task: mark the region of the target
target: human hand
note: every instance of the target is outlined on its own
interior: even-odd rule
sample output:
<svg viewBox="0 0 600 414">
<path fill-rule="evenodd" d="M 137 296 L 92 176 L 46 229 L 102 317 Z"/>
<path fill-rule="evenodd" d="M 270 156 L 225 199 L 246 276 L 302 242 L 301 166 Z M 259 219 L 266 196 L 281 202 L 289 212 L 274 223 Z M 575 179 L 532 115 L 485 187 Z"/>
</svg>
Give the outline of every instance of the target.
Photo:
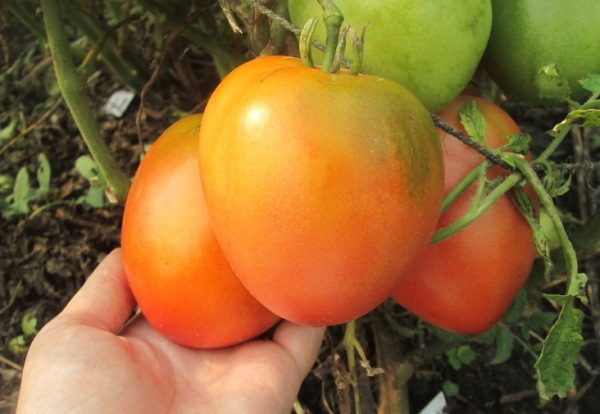
<svg viewBox="0 0 600 414">
<path fill-rule="evenodd" d="M 124 274 L 120 250 L 114 250 L 98 267 L 61 313 L 43 328 L 32 343 L 25 363 L 17 413 L 145 413 L 289 413 L 301 383 L 315 361 L 325 328 L 309 328 L 283 321 L 276 329 L 271 340 L 256 339 L 233 347 L 215 350 L 197 350 L 183 347 L 169 341 L 154 330 L 142 316 L 122 329 L 135 304 Z"/>
</svg>

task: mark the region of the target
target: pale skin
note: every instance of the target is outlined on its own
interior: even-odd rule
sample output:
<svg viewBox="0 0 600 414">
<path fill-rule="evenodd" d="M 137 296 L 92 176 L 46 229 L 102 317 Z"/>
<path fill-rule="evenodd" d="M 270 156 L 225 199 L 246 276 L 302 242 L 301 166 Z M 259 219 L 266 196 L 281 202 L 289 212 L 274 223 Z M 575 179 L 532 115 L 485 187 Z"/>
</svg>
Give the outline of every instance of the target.
<svg viewBox="0 0 600 414">
<path fill-rule="evenodd" d="M 160 335 L 141 316 L 123 328 L 135 305 L 124 274 L 120 250 L 114 250 L 98 267 L 61 313 L 41 330 L 31 345 L 25 364 L 17 410 L 17 414 L 46 413 L 162 413 L 290 413 L 301 383 L 316 360 L 325 329 L 305 327 L 286 322 L 279 323 L 271 339 L 257 339 L 237 346 L 216 350 L 196 350 L 176 345 Z"/>
</svg>

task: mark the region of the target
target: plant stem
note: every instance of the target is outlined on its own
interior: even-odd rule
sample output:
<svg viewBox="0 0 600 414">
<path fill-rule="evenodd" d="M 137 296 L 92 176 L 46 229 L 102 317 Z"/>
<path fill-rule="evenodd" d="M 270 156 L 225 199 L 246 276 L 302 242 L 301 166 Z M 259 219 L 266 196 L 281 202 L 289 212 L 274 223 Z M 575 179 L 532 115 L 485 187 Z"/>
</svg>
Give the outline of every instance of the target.
<svg viewBox="0 0 600 414">
<path fill-rule="evenodd" d="M 485 178 L 485 175 L 491 164 L 490 160 L 486 160 L 476 168 L 472 169 L 465 177 L 446 194 L 442 203 L 441 210 L 441 214 L 444 214 L 468 187 L 477 179 Z"/>
<path fill-rule="evenodd" d="M 59 3 L 55 0 L 41 0 L 47 35 L 53 60 L 57 83 L 82 136 L 91 154 L 105 178 L 109 188 L 120 202 L 125 202 L 129 185 L 129 180 L 127 176 L 120 168 L 110 153 L 109 149 L 101 135 L 99 126 L 93 114 L 89 100 L 86 94 L 85 85 L 77 70 L 69 53 L 69 46 L 60 14 Z"/>
<path fill-rule="evenodd" d="M 432 237 L 430 244 L 434 244 L 446 239 L 447 238 L 460 231 L 476 220 L 488 210 L 501 197 L 508 191 L 522 180 L 523 176 L 518 173 L 513 173 L 508 176 L 485 197 L 480 203 L 472 204 L 468 212 L 451 224 L 435 232 Z"/>
<path fill-rule="evenodd" d="M 348 364 L 348 368 L 353 384 L 353 392 L 354 400 L 355 414 L 361 414 L 361 409 L 360 396 L 358 388 L 358 376 L 356 370 L 356 357 L 355 353 L 356 349 L 355 345 L 356 339 L 356 320 L 352 320 L 346 324 L 344 339 L 345 350 L 346 352 Z"/>
<path fill-rule="evenodd" d="M 325 54 L 322 66 L 322 70 L 326 72 L 331 72 L 334 61 L 339 39 L 340 28 L 344 19 L 342 13 L 335 5 L 332 0 L 318 0 L 324 12 L 323 17 L 326 27 L 326 37 Z"/>
<path fill-rule="evenodd" d="M 543 184 L 529 163 L 522 157 L 516 155 L 512 157 L 517 167 L 535 191 L 541 206 L 547 214 L 555 228 L 562 248 L 565 261 L 565 267 L 567 278 L 568 290 L 567 294 L 575 296 L 580 294 L 578 287 L 575 281 L 578 271 L 578 266 L 576 253 L 564 227 L 558 211 L 555 206 L 551 197 L 546 190 Z"/>
<path fill-rule="evenodd" d="M 450 135 L 455 137 L 468 146 L 472 148 L 494 163 L 510 171 L 514 171 L 514 168 L 502 160 L 500 156 L 484 145 L 472 139 L 466 134 L 448 124 L 439 115 L 431 113 L 431 117 L 436 127 L 442 130 Z"/>
</svg>

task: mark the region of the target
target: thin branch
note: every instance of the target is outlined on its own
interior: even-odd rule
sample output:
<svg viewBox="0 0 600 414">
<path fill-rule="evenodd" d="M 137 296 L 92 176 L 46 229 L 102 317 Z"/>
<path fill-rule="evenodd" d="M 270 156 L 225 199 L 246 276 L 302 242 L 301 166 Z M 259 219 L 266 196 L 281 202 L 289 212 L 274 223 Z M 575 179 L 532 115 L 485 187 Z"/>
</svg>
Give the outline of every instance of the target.
<svg viewBox="0 0 600 414">
<path fill-rule="evenodd" d="M 462 142 L 476 151 L 494 163 L 510 171 L 515 171 L 515 168 L 514 168 L 502 160 L 501 157 L 496 154 L 483 145 L 471 139 L 468 135 L 446 123 L 438 114 L 430 114 L 435 126 L 454 137 L 458 138 Z"/>
</svg>

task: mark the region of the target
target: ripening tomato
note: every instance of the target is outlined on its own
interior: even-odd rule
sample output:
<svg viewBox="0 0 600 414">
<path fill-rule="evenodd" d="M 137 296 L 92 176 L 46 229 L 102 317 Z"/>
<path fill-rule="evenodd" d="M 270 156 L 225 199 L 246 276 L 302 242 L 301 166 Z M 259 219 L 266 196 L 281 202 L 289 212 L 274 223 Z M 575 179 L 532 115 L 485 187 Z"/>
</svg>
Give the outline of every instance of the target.
<svg viewBox="0 0 600 414">
<path fill-rule="evenodd" d="M 563 100 L 570 93 L 573 98 L 579 99 L 584 95 L 584 91 L 578 81 L 593 73 L 600 73 L 600 54 L 597 49 L 600 41 L 600 0 L 580 0 L 576 2 L 561 0 L 493 0 L 493 20 L 492 31 L 484 59 L 487 69 L 494 79 L 507 94 L 513 98 L 531 103 L 542 103 L 550 101 Z"/>
<path fill-rule="evenodd" d="M 442 195 L 443 165 L 440 144 L 428 112 L 407 89 L 391 81 L 376 77 L 326 73 L 319 69 L 306 67 L 296 58 L 273 56 L 259 58 L 240 66 L 224 79 L 207 103 L 200 135 L 200 170 L 209 212 L 217 239 L 236 274 L 255 298 L 280 317 L 303 324 L 322 325 L 342 323 L 368 312 L 388 297 L 409 262 L 427 243 L 435 226 Z"/>
<path fill-rule="evenodd" d="M 131 186 L 125 207 L 122 231 L 123 258 L 127 277 L 135 298 L 148 321 L 160 332 L 175 342 L 191 347 L 210 348 L 232 345 L 257 336 L 274 324 L 279 319 L 257 302 L 238 281 L 219 247 L 209 223 L 200 180 L 197 151 L 198 133 L 202 115 L 192 115 L 179 120 L 167 129 L 152 146 L 142 161 Z"/>
<path fill-rule="evenodd" d="M 491 29 L 492 19 L 491 0 L 452 0 L 434 1 L 412 0 L 336 0 L 335 4 L 343 14 L 346 21 L 359 31 L 367 24 L 364 52 L 364 68 L 367 73 L 392 79 L 408 88 L 431 110 L 435 110 L 451 102 L 467 84 L 477 68 L 485 49 Z M 288 0 L 290 16 L 293 23 L 301 28 L 309 18 L 323 16 L 323 11 L 316 0 Z M 320 23 L 315 36 L 323 38 L 326 27 Z M 320 58 L 319 52 L 315 51 L 315 58 Z"/>
<path fill-rule="evenodd" d="M 479 333 L 488 330 L 502 317 L 525 282 L 533 264 L 535 252 L 530 228 L 516 207 L 505 194 L 483 216 L 458 233 L 424 250 L 397 286 L 393 298 L 401 305 L 418 316 L 434 325 L 450 331 L 467 334 Z M 487 123 L 486 128 L 485 144 L 491 147 L 498 147 L 508 142 L 508 136 L 519 132 L 518 126 L 502 109 L 488 101 L 476 97 L 462 96 L 439 113 L 449 124 L 464 131 L 459 120 L 459 111 L 468 100 L 474 100 Z M 484 160 L 482 156 L 459 141 L 440 130 L 440 135 L 443 140 L 445 161 L 445 192 L 449 191 L 466 175 Z M 467 210 L 476 188 L 474 183 L 450 208 L 439 220 L 438 229 L 444 228 L 462 216 Z M 499 168 L 490 171 L 489 176 L 497 176 L 500 172 Z"/>
</svg>

